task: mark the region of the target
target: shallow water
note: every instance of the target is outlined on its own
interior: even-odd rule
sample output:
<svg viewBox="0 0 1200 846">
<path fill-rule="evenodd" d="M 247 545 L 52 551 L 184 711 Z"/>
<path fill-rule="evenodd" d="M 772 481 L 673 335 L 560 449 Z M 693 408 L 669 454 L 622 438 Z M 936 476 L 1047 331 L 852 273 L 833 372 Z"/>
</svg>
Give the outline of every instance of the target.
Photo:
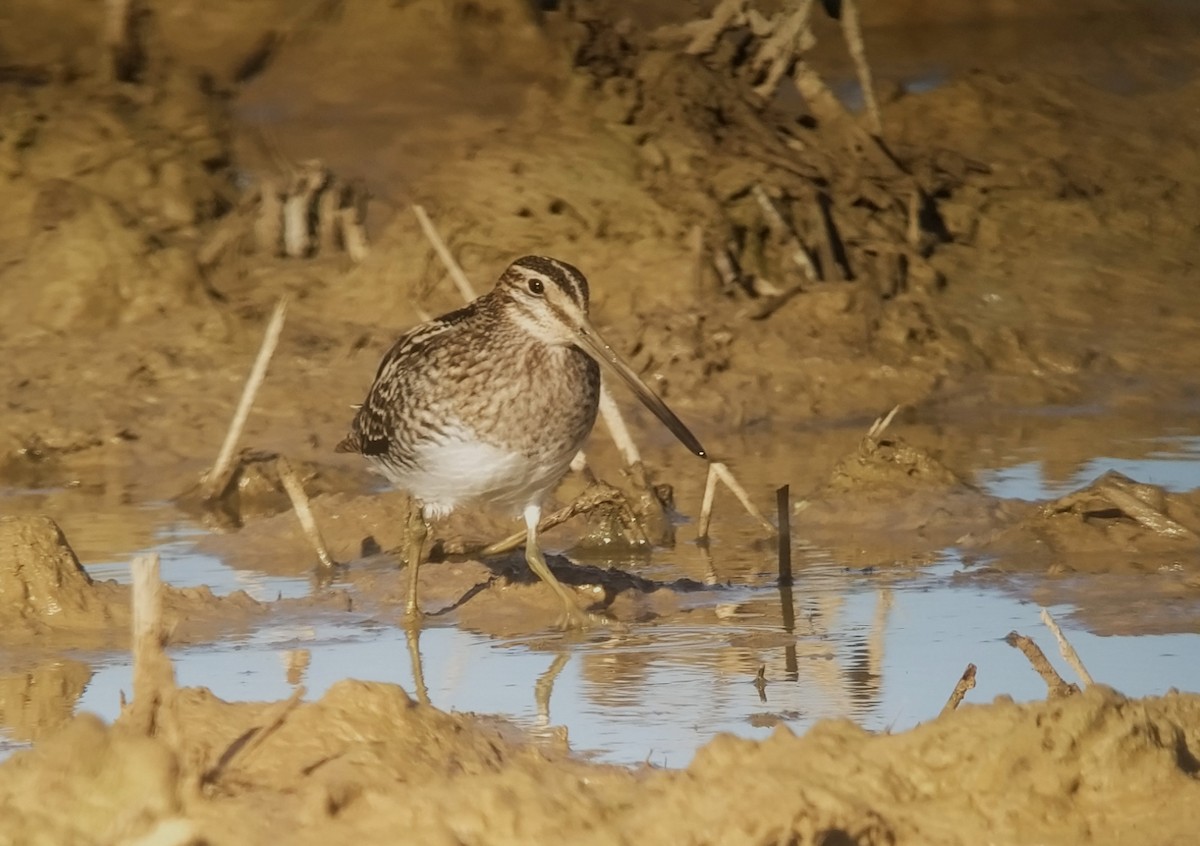
<svg viewBox="0 0 1200 846">
<path fill-rule="evenodd" d="M 617 637 L 600 636 L 577 642 L 555 636 L 500 640 L 451 627 L 427 628 L 420 636 L 421 670 L 431 703 L 446 710 L 506 715 L 532 731 L 563 725 L 575 751 L 609 762 L 685 766 L 701 744 L 722 731 L 760 739 L 782 722 L 798 733 L 821 718 L 846 717 L 873 731 L 902 730 L 936 716 L 969 661 L 978 665 L 977 686 L 965 701 L 982 703 L 1002 694 L 1021 700 L 1042 698 L 1046 689 L 1021 654 L 1003 642 L 1014 629 L 1047 643 L 1037 606 L 1001 591 L 954 584 L 951 578 L 963 565 L 949 552 L 942 562 L 909 579 L 846 573 L 833 565 L 813 565 L 796 574 L 796 636 L 764 621 L 778 617 L 779 592 L 774 588 L 736 589 L 727 598 L 728 619 L 715 626 L 651 625 Z M 300 682 L 314 699 L 340 678 L 393 682 L 412 692 L 417 688 L 403 630 L 368 620 L 328 618 L 266 626 L 249 636 L 221 644 L 171 650 L 181 685 L 204 686 L 228 700 L 273 700 L 287 697 Z M 1093 675 L 1132 695 L 1160 694 L 1173 687 L 1200 691 L 1200 666 L 1194 659 L 1197 635 L 1098 637 L 1065 623 L 1070 607 L 1051 607 Z M 77 707 L 113 720 L 118 713 L 120 692 L 132 689 L 129 656 L 92 656 L 97 668 Z M 289 683 L 287 671 L 292 651 L 308 650 L 307 668 Z M 765 702 L 753 681 L 760 665 L 765 667 Z M 1047 654 L 1069 680 L 1071 673 L 1047 646 Z"/>
<path fill-rule="evenodd" d="M 717 624 L 688 624 L 686 612 L 673 622 L 638 625 L 626 634 L 597 633 L 498 639 L 450 626 L 431 626 L 420 633 L 420 671 L 431 703 L 441 709 L 504 715 L 536 733 L 565 729 L 573 750 L 608 762 L 683 767 L 702 744 L 721 731 L 761 739 L 782 723 L 799 733 L 821 718 L 845 717 L 872 731 L 901 730 L 936 716 L 968 662 L 978 665 L 977 685 L 965 702 L 986 702 L 1001 694 L 1027 701 L 1045 696 L 1045 686 L 1022 655 L 1003 641 L 1013 629 L 1036 639 L 1066 679 L 1073 680 L 1039 619 L 1040 607 L 1027 600 L 1046 579 L 1041 576 L 977 578 L 952 548 L 931 565 L 847 569 L 819 549 L 796 549 L 793 626 L 788 632 L 770 548 L 752 545 L 753 530 L 735 531 L 727 522 L 725 535 L 714 540 L 715 566 L 697 546 L 686 542 L 638 567 L 644 574 L 668 579 L 709 567 L 721 586 L 684 597 Z M 343 677 L 392 682 L 415 694 L 419 687 L 404 630 L 357 613 L 322 613 L 279 620 L 218 643 L 170 650 L 181 685 L 202 685 L 229 700 L 272 700 L 286 697 L 300 683 L 314 699 Z M 1061 495 L 1110 469 L 1181 492 L 1200 487 L 1200 438 L 1174 428 L 1164 437 L 1133 436 L 1110 443 L 1107 453 L 1062 468 L 1053 454 L 1023 446 L 986 456 L 995 466 L 977 471 L 976 480 L 993 495 L 1037 500 Z M 1200 691 L 1199 635 L 1187 634 L 1100 637 L 1085 630 L 1074 605 L 1050 607 L 1094 677 L 1130 695 L 1160 694 L 1173 687 Z M 153 533 L 166 581 L 182 586 L 206 584 L 218 595 L 245 589 L 260 600 L 305 596 L 314 588 L 309 580 L 236 570 L 191 548 L 201 532 L 186 524 L 168 520 Z M 121 692 L 131 690 L 131 665 L 127 654 L 68 653 L 94 670 L 75 707 L 115 719 Z M 87 566 L 94 577 L 126 580 L 135 549 Z M 0 727 L 0 754 L 22 746 Z M 297 670 L 297 651 L 308 651 L 307 664 Z M 764 668 L 765 688 L 754 684 L 759 667 Z M 1104 574 L 1077 577 L 1098 585 Z"/>
</svg>

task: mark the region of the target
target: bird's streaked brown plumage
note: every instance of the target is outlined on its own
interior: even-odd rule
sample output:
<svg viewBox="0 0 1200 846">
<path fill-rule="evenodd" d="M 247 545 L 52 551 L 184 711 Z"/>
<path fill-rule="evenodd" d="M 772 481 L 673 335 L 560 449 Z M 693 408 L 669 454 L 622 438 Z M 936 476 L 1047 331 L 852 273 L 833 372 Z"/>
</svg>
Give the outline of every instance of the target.
<svg viewBox="0 0 1200 846">
<path fill-rule="evenodd" d="M 409 614 L 416 615 L 416 567 L 425 533 L 417 524 L 444 515 L 463 504 L 484 503 L 523 514 L 528 530 L 526 555 L 532 569 L 558 592 L 574 620 L 580 617 L 574 601 L 548 570 L 536 545 L 536 528 L 545 498 L 559 483 L 590 432 L 596 418 L 600 389 L 599 361 L 614 369 L 692 451 L 703 456 L 705 451 L 687 429 L 596 334 L 588 319 L 588 281 L 576 267 L 548 257 L 528 256 L 511 264 L 491 291 L 465 307 L 413 328 L 398 339 L 382 360 L 373 383 L 338 451 L 364 454 L 396 486 L 408 492 L 419 505 L 421 520 L 409 518 L 420 539 L 408 549 L 412 572 L 409 601 Z"/>
</svg>

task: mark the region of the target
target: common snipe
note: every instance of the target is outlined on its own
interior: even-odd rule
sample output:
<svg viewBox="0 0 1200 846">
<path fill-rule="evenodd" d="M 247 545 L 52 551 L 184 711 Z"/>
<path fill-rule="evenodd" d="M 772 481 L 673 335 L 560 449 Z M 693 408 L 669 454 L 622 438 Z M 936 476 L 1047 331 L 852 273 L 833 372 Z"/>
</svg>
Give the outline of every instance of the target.
<svg viewBox="0 0 1200 846">
<path fill-rule="evenodd" d="M 407 556 L 410 571 L 407 616 L 418 618 L 417 575 L 429 522 L 467 503 L 485 503 L 523 515 L 527 530 L 526 559 L 531 569 L 554 590 L 564 604 L 571 625 L 586 621 L 573 597 L 551 573 L 539 548 L 537 534 L 544 500 L 562 479 L 595 423 L 600 389 L 600 363 L 622 378 L 658 418 L 698 457 L 707 455 L 693 434 L 595 331 L 588 318 L 589 283 L 577 268 L 549 257 L 527 256 L 510 265 L 492 290 L 465 307 L 409 330 L 385 355 L 366 398 L 337 451 L 360 453 L 376 464 L 391 482 L 411 495 L 413 502 L 408 521 Z"/>
</svg>

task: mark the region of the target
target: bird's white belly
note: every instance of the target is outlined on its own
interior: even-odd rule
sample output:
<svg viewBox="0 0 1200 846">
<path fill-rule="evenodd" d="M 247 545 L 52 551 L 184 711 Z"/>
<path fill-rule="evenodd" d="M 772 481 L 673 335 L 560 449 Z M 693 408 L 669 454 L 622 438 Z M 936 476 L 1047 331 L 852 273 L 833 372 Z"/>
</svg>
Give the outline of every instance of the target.
<svg viewBox="0 0 1200 846">
<path fill-rule="evenodd" d="M 489 444 L 472 440 L 451 440 L 442 442 L 428 442 L 417 448 L 412 468 L 382 467 L 389 480 L 423 502 L 427 517 L 434 518 L 446 515 L 462 504 L 483 503 L 508 511 L 519 512 L 530 504 L 539 504 L 565 474 L 574 453 L 533 458 Z"/>
</svg>

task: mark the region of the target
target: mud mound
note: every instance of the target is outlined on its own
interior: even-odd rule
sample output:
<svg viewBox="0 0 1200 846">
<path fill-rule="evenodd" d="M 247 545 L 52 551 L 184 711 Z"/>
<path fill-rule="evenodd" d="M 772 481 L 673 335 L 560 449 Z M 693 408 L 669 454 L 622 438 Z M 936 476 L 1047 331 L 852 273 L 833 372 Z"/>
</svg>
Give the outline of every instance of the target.
<svg viewBox="0 0 1200 846">
<path fill-rule="evenodd" d="M 1160 571 L 1165 570 L 1190 571 L 1200 544 L 1200 495 L 1171 493 L 1158 486 L 1138 483 L 1122 474 L 1110 471 L 1077 491 L 1043 505 L 1011 523 L 986 534 L 968 540 L 966 548 L 1001 555 L 999 566 L 1023 569 L 1048 567 L 1054 572 Z"/>
<path fill-rule="evenodd" d="M 853 452 L 841 459 L 823 484 L 797 503 L 795 530 L 808 540 L 836 550 L 840 558 L 866 565 L 904 561 L 934 560 L 942 549 L 969 531 L 986 532 L 1002 521 L 1009 510 L 1025 510 L 1021 504 L 1005 504 L 983 493 L 942 463 L 936 456 L 896 435 L 877 432 L 878 423 Z"/>
<path fill-rule="evenodd" d="M 122 721 L 107 730 L 90 716 L 78 717 L 62 732 L 0 767 L 0 808 L 16 840 L 107 842 L 171 823 L 210 843 L 274 843 L 283 829 L 298 843 L 353 839 L 363 843 L 392 842 L 398 829 L 415 841 L 435 843 L 628 842 L 867 844 L 1070 842 L 1088 844 L 1185 841 L 1200 822 L 1200 789 L 1195 779 L 1200 741 L 1200 697 L 1185 694 L 1131 701 L 1102 686 L 1055 702 L 972 706 L 903 734 L 875 736 L 843 721 L 821 723 L 802 738 L 782 728 L 761 744 L 722 736 L 704 747 L 686 771 L 630 771 L 575 762 L 548 747 L 531 747 L 498 725 L 417 705 L 392 685 L 342 681 L 317 702 L 282 711 L 279 704 L 227 704 L 203 690 L 182 690 L 165 701 L 158 738 L 135 737 Z M 49 791 L 72 800 L 72 814 L 46 812 L 45 797 Z M 252 752 L 247 742 L 266 731 Z"/>
<path fill-rule="evenodd" d="M 157 821 L 171 818 L 181 808 L 179 768 L 176 756 L 160 742 L 105 727 L 97 717 L 86 715 L 74 718 L 62 731 L 38 746 L 36 755 L 18 754 L 6 766 L 0 781 L 0 814 L 6 822 L 0 839 L 7 843 L 116 843 L 148 831 Z M 48 796 L 55 796 L 55 802 L 46 802 Z"/>
<path fill-rule="evenodd" d="M 200 225 L 230 203 L 226 128 L 222 103 L 189 73 L 165 68 L 142 83 L 118 86 L 70 70 L 25 86 L 0 80 L 0 170 L 6 175 L 6 201 L 0 211 L 0 283 L 11 294 L 0 301 L 0 323 L 10 335 L 41 329 L 60 330 L 77 325 L 93 327 L 127 323 L 175 309 L 193 298 L 199 281 L 191 255 Z"/>
<path fill-rule="evenodd" d="M 112 610 L 98 594 L 106 592 L 102 586 L 97 586 L 82 567 L 56 523 L 47 517 L 20 518 L 4 517 L 0 519 L 0 618 L 32 625 L 70 620 L 69 625 L 103 626 L 112 623 Z"/>
<path fill-rule="evenodd" d="M 86 573 L 57 524 L 48 517 L 4 517 L 0 519 L 0 620 L 10 644 L 32 641 L 110 647 L 127 644 L 131 615 L 129 587 L 112 581 L 96 582 Z M 206 639 L 217 632 L 246 626 L 265 609 L 242 590 L 219 598 L 207 588 L 166 588 L 164 592 L 164 617 L 175 642 Z M 344 607 L 344 602 L 332 597 L 325 597 L 336 607 Z"/>
</svg>

